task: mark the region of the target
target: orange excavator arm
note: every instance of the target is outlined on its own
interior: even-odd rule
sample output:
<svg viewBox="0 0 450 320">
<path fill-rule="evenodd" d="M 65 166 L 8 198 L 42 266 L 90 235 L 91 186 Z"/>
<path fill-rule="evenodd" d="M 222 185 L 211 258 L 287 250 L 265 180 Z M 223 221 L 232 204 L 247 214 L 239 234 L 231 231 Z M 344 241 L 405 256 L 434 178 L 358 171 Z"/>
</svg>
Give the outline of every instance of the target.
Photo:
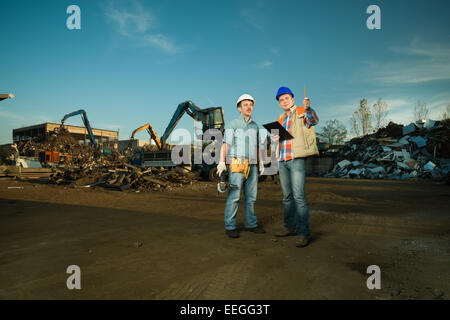
<svg viewBox="0 0 450 320">
<path fill-rule="evenodd" d="M 130 139 L 129 147 L 131 147 L 132 140 L 133 140 L 136 133 L 146 129 L 152 139 L 153 139 L 160 150 L 162 149 L 162 145 L 158 137 L 153 129 L 149 123 L 146 124 L 138 128 L 133 131 L 131 136 Z"/>
</svg>

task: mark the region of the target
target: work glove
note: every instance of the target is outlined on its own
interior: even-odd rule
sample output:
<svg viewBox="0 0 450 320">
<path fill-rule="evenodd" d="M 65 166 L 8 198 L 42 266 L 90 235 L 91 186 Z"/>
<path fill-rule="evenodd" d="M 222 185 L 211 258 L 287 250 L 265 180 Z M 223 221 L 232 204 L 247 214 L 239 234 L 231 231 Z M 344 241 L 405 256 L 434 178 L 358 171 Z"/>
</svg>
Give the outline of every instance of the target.
<svg viewBox="0 0 450 320">
<path fill-rule="evenodd" d="M 262 175 L 263 175 L 264 169 L 264 164 L 261 160 L 259 163 L 259 174 Z"/>
<path fill-rule="evenodd" d="M 279 162 L 281 160 L 280 151 L 280 145 L 277 145 L 276 151 L 275 156 L 276 154 L 276 160 Z"/>
<path fill-rule="evenodd" d="M 276 144 L 276 153 L 275 153 L 277 161 L 280 161 L 280 151 L 279 138 L 280 138 L 278 134 L 271 133 L 270 135 L 271 137 L 272 142 Z"/>
<path fill-rule="evenodd" d="M 279 141 L 279 135 L 277 134 L 271 133 L 270 136 L 273 143 L 278 143 Z"/>
<path fill-rule="evenodd" d="M 226 172 L 226 166 L 225 162 L 219 162 L 219 164 L 217 166 L 217 175 L 220 177 L 225 170 Z"/>
</svg>

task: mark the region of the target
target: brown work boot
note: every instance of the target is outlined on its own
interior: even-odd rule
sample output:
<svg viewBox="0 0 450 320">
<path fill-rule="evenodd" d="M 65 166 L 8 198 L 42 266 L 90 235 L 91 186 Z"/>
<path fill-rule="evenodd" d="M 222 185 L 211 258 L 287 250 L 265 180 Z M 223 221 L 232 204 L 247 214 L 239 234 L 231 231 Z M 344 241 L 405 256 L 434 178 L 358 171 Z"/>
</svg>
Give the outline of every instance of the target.
<svg viewBox="0 0 450 320">
<path fill-rule="evenodd" d="M 300 248 L 304 247 L 308 245 L 310 241 L 310 237 L 305 237 L 301 236 L 297 239 L 296 244 L 296 246 Z"/>
<path fill-rule="evenodd" d="M 277 232 L 276 232 L 275 236 L 280 237 L 295 236 L 296 234 L 295 230 L 291 230 L 285 227 L 284 228 Z"/>
</svg>

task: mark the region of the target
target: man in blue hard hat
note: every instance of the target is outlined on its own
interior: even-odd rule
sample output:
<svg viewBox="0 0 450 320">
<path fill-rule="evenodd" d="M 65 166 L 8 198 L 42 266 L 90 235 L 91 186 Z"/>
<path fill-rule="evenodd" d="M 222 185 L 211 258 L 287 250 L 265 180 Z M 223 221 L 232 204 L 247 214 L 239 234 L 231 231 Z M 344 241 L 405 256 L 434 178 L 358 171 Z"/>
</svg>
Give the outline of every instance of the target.
<svg viewBox="0 0 450 320">
<path fill-rule="evenodd" d="M 318 118 L 315 112 L 310 106 L 310 101 L 306 94 L 303 102 L 303 106 L 296 106 L 293 93 L 288 87 L 280 87 L 275 97 L 284 113 L 279 116 L 278 121 L 294 138 L 280 141 L 278 135 L 271 134 L 271 138 L 275 143 L 278 142 L 277 155 L 279 162 L 279 177 L 283 193 L 284 227 L 275 235 L 279 237 L 298 236 L 296 243 L 296 247 L 305 247 L 310 243 L 309 209 L 305 194 L 306 159 L 307 157 L 319 154 L 316 142 L 314 127 L 318 122 Z"/>
<path fill-rule="evenodd" d="M 241 190 L 244 190 L 245 203 L 244 210 L 245 230 L 259 234 L 265 233 L 265 230 L 261 228 L 258 224 L 254 209 L 254 205 L 257 195 L 258 170 L 260 174 L 265 169 L 261 160 L 257 166 L 259 155 L 258 144 L 259 140 L 258 133 L 258 126 L 252 118 L 253 108 L 255 100 L 250 94 L 243 94 L 238 99 L 236 103 L 240 116 L 228 123 L 225 131 L 225 135 L 221 150 L 220 161 L 217 167 L 217 173 L 219 178 L 226 169 L 226 161 L 230 164 L 229 173 L 229 191 L 226 204 L 225 213 L 225 232 L 231 238 L 239 238 L 240 234 L 236 226 L 236 218 Z"/>
</svg>

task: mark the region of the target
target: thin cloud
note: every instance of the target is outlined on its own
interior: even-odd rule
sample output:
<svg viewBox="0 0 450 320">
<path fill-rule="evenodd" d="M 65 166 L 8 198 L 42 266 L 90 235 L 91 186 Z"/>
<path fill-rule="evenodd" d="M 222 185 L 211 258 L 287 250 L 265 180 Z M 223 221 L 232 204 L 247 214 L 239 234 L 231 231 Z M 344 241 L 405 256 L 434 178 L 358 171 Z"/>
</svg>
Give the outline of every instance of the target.
<svg viewBox="0 0 450 320">
<path fill-rule="evenodd" d="M 404 124 L 408 124 L 414 121 L 414 107 L 418 100 L 406 100 L 398 99 L 396 100 L 386 100 L 389 108 L 388 119 L 398 123 Z M 430 102 L 425 101 L 427 104 L 429 111 L 429 118 L 433 120 L 439 120 L 443 109 L 446 105 L 447 102 L 450 102 L 450 95 L 448 98 L 438 99 L 435 97 L 430 100 Z"/>
<path fill-rule="evenodd" d="M 128 11 L 124 8 L 120 9 L 120 8 L 113 7 L 112 3 L 110 3 L 105 13 L 106 16 L 110 19 L 117 25 L 119 33 L 125 36 L 130 36 L 134 33 L 139 32 L 146 32 L 150 27 L 154 27 L 156 22 L 154 17 L 149 11 L 145 10 L 139 2 L 134 2 L 134 8 L 132 11 Z"/>
<path fill-rule="evenodd" d="M 172 55 L 179 51 L 176 45 L 166 36 L 160 33 L 156 33 L 151 30 L 158 28 L 157 18 L 151 11 L 147 9 L 138 1 L 133 1 L 126 3 L 131 5 L 124 7 L 118 7 L 113 5 L 113 2 L 110 2 L 105 12 L 105 16 L 114 24 L 118 32 L 123 36 L 130 39 L 135 40 L 137 44 L 152 46 Z"/>
<path fill-rule="evenodd" d="M 279 49 L 277 48 L 270 48 L 269 50 L 270 54 L 275 55 L 279 53 Z"/>
<path fill-rule="evenodd" d="M 254 9 L 255 8 L 245 8 L 240 11 L 241 16 L 247 24 L 255 28 L 260 31 L 264 31 L 264 24 L 265 18 L 263 13 Z"/>
<path fill-rule="evenodd" d="M 384 101 L 386 102 L 388 107 L 390 110 L 407 106 L 408 105 L 410 105 L 410 102 L 407 101 L 402 99 L 388 99 Z M 372 105 L 377 102 L 375 101 Z"/>
<path fill-rule="evenodd" d="M 260 69 L 265 69 L 270 68 L 273 64 L 273 62 L 269 60 L 266 60 L 261 63 L 255 66 Z"/>
<path fill-rule="evenodd" d="M 267 19 L 265 12 L 267 12 L 268 8 L 266 3 L 262 0 L 252 1 L 250 7 L 248 2 L 242 2 L 238 10 L 238 14 L 242 21 L 251 27 L 261 32 L 262 32 L 266 29 Z"/>
<path fill-rule="evenodd" d="M 166 52 L 173 54 L 175 54 L 178 50 L 174 44 L 165 36 L 161 34 L 155 34 L 153 35 L 148 35 L 145 37 L 145 41 L 149 44 L 160 48 Z"/>
<path fill-rule="evenodd" d="M 382 64 L 371 64 L 375 75 L 374 79 L 386 84 L 412 84 L 440 80 L 450 80 L 450 45 L 441 43 L 431 43 L 423 41 L 420 37 L 415 37 L 407 46 L 395 46 L 390 48 L 391 51 L 397 53 L 400 60 Z"/>
<path fill-rule="evenodd" d="M 17 114 L 6 112 L 4 112 L 0 111 L 0 116 L 1 118 L 5 118 L 9 119 L 18 120 L 22 121 L 26 119 L 24 116 Z"/>
<path fill-rule="evenodd" d="M 414 37 L 411 41 L 409 45 L 401 47 L 399 46 L 394 46 L 390 48 L 390 50 L 398 53 L 413 56 L 418 56 L 427 57 L 432 59 L 436 59 L 447 58 L 450 56 L 450 48 L 447 44 L 437 43 L 426 43 L 419 37 Z"/>
<path fill-rule="evenodd" d="M 430 114 L 440 115 L 440 114 L 446 107 L 449 102 L 450 104 L 450 96 L 449 98 L 440 100 L 437 100 L 432 102 L 428 105 L 430 112 Z"/>
<path fill-rule="evenodd" d="M 421 83 L 439 80 L 450 80 L 450 66 L 449 62 L 436 62 L 432 63 L 420 62 L 412 62 L 410 63 L 400 63 L 384 65 L 379 71 L 377 76 L 375 76 L 375 80 L 388 84 L 410 84 Z"/>
<path fill-rule="evenodd" d="M 362 98 L 347 102 L 349 103 L 342 104 L 327 108 L 319 108 L 322 106 L 319 106 L 318 114 L 320 119 L 320 124 L 323 125 L 327 120 L 331 120 L 336 119 L 340 121 L 348 128 L 350 119 L 353 114 L 357 109 Z M 388 117 L 393 113 L 401 113 L 406 110 L 400 110 L 412 104 L 406 100 L 402 99 L 382 99 L 387 103 L 389 112 Z M 371 98 L 366 98 L 368 107 L 372 107 L 374 103 L 375 104 L 378 98 L 369 97 Z M 397 120 L 401 119 L 396 117 L 396 121 Z"/>
<path fill-rule="evenodd" d="M 360 99 L 356 99 L 344 104 L 337 105 L 332 107 L 323 106 L 319 106 L 317 111 L 320 121 L 317 129 L 320 131 L 323 125 L 329 120 L 338 119 L 350 132 L 350 120 L 352 115 L 357 109 L 359 105 Z M 387 122 L 392 121 L 396 123 L 406 125 L 414 121 L 414 106 L 417 101 L 412 99 L 392 98 L 382 99 L 388 104 L 388 109 Z M 450 101 L 450 95 L 445 94 L 437 96 L 431 98 L 429 102 L 426 101 L 430 111 L 429 118 L 435 120 L 439 120 L 445 107 Z M 370 108 L 377 101 L 378 97 L 368 97 L 367 104 Z"/>
<path fill-rule="evenodd" d="M 10 112 L 0 111 L 0 117 L 3 119 L 9 119 L 11 123 L 15 125 L 16 124 L 20 122 L 21 124 L 28 125 L 39 123 L 49 122 L 49 121 L 48 117 L 38 115 L 24 116 L 21 114 L 14 113 Z"/>
</svg>

